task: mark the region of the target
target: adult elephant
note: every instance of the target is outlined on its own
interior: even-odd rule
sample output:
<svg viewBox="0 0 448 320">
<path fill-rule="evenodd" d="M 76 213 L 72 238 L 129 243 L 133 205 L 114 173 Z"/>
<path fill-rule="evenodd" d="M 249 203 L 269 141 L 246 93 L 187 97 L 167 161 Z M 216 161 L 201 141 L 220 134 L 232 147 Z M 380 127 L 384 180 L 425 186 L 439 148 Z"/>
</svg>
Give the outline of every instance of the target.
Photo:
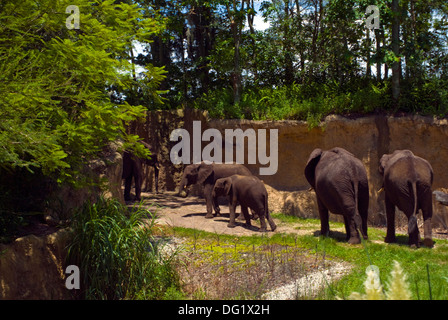
<svg viewBox="0 0 448 320">
<path fill-rule="evenodd" d="M 424 222 L 424 246 L 433 247 L 431 222 L 432 214 L 432 193 L 431 189 L 433 180 L 433 169 L 428 161 L 415 155 L 409 150 L 397 150 L 390 154 L 384 154 L 380 160 L 379 171 L 383 178 L 383 186 L 385 194 L 385 200 L 387 224 L 387 232 L 385 240 L 386 243 L 396 242 L 395 231 L 395 205 L 408 217 L 409 246 L 419 246 L 419 230 L 417 224 L 417 214 L 420 209 L 422 210 Z"/>
<path fill-rule="evenodd" d="M 337 147 L 327 151 L 316 149 L 311 153 L 304 171 L 307 180 L 315 191 L 316 195 L 321 223 L 321 234 L 327 236 L 329 233 L 329 211 L 335 214 L 341 214 L 344 218 L 346 233 L 346 238 L 350 244 L 356 244 L 360 243 L 360 238 L 358 229 L 360 229 L 364 239 L 367 239 L 367 226 L 369 195 L 369 191 L 367 175 L 366 171 L 361 161 L 352 154 L 342 148 Z"/>
<path fill-rule="evenodd" d="M 215 198 L 212 197 L 212 193 L 214 185 L 217 179 L 224 178 L 236 174 L 247 176 L 251 176 L 253 174 L 243 164 L 217 164 L 215 163 L 207 164 L 203 162 L 199 164 L 192 164 L 185 167 L 179 187 L 179 195 L 187 187 L 193 184 L 202 184 L 204 188 L 204 195 L 206 202 L 207 213 L 205 217 L 208 218 L 213 218 L 213 208 L 215 213 L 219 215 L 220 209 Z"/>
<path fill-rule="evenodd" d="M 248 208 L 251 208 L 256 215 L 260 218 L 261 227 L 260 231 L 266 232 L 267 228 L 265 219 L 267 219 L 270 225 L 272 231 L 275 231 L 276 225 L 270 215 L 268 207 L 268 194 L 263 182 L 259 178 L 252 176 L 233 175 L 226 178 L 217 179 L 213 189 L 212 197 L 221 196 L 227 196 L 229 200 L 230 216 L 228 227 L 232 228 L 236 226 L 235 221 L 235 213 L 236 207 L 239 203 L 246 222 L 246 226 L 251 227 L 251 216 L 249 215 Z"/>
<path fill-rule="evenodd" d="M 158 194 L 158 186 L 159 164 L 158 159 L 156 154 L 152 153 L 151 159 L 143 159 L 139 157 L 128 151 L 124 151 L 123 158 L 123 164 L 122 179 L 125 179 L 124 198 L 125 201 L 130 201 L 131 199 L 130 192 L 132 184 L 132 180 L 134 179 L 135 189 L 135 201 L 141 201 L 141 188 L 143 180 L 143 164 L 154 167 L 155 177 L 155 189 Z M 139 141 L 146 148 L 151 151 L 151 146 L 147 143 L 143 141 Z"/>
</svg>

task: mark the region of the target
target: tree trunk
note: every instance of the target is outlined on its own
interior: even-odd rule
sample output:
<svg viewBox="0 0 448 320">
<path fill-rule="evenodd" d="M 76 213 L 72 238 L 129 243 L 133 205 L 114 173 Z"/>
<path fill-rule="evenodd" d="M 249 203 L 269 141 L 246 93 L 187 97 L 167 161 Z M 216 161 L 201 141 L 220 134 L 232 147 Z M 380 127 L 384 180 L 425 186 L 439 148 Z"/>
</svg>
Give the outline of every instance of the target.
<svg viewBox="0 0 448 320">
<path fill-rule="evenodd" d="M 377 57 L 376 70 L 377 68 L 377 81 L 381 81 L 381 61 L 379 55 L 381 51 L 381 41 L 380 30 L 375 30 L 376 47 Z"/>
<path fill-rule="evenodd" d="M 241 7 L 238 11 L 236 3 L 240 1 L 233 0 L 233 10 L 230 9 L 228 5 L 226 5 L 230 20 L 230 25 L 233 37 L 234 43 L 234 63 L 231 79 L 233 90 L 234 100 L 234 104 L 239 104 L 241 98 L 242 84 L 241 74 L 240 57 L 240 50 L 241 36 L 243 25 L 244 19 L 240 18 L 238 13 L 244 11 L 244 1 L 241 2 Z M 230 12 L 233 11 L 233 14 Z"/>
<path fill-rule="evenodd" d="M 371 33 L 370 29 L 367 28 L 366 35 L 366 44 L 367 48 L 366 53 L 366 77 L 368 80 L 370 79 L 372 74 L 371 67 L 371 53 L 370 55 L 371 47 L 371 40 L 370 33 Z"/>
<path fill-rule="evenodd" d="M 392 0 L 392 9 L 394 17 L 392 25 L 392 50 L 394 54 L 398 61 L 394 61 L 392 68 L 392 96 L 394 104 L 398 104 L 399 99 L 400 95 L 400 81 L 401 71 L 400 48 L 400 13 L 399 0 Z"/>
</svg>

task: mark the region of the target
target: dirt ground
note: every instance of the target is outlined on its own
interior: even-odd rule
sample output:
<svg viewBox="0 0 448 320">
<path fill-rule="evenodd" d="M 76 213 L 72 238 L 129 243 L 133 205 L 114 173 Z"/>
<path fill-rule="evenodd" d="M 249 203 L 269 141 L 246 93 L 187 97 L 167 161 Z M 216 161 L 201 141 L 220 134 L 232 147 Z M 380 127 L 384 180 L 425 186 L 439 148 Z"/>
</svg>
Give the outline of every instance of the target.
<svg viewBox="0 0 448 320">
<path fill-rule="evenodd" d="M 220 199 L 221 216 L 216 216 L 212 219 L 205 219 L 206 212 L 205 199 L 198 196 L 179 197 L 176 192 L 170 191 L 166 191 L 160 194 L 150 193 L 142 193 L 142 198 L 149 211 L 155 214 L 158 219 L 157 223 L 163 224 L 169 226 L 191 228 L 219 234 L 223 234 L 239 236 L 250 236 L 256 234 L 261 234 L 259 230 L 260 224 L 259 220 L 252 221 L 252 229 L 244 227 L 244 220 L 237 220 L 237 227 L 228 229 L 227 225 L 229 221 L 229 208 L 224 198 Z M 283 223 L 277 219 L 274 218 L 277 228 L 275 233 L 294 233 L 300 235 L 316 235 L 320 232 L 319 227 L 312 231 L 308 228 L 301 228 L 300 224 Z M 270 192 L 270 207 L 281 208 L 285 202 L 280 192 Z M 448 230 L 442 227 L 433 228 L 433 238 L 448 239 Z M 345 238 L 345 227 L 338 228 L 330 223 L 331 231 Z M 396 233 L 407 234 L 407 229 L 404 224 L 400 228 L 396 220 Z M 420 213 L 418 219 L 419 227 L 423 233 L 423 221 Z M 274 234 L 268 224 L 268 231 L 265 235 L 270 236 Z M 440 220 L 436 214 L 433 218 L 433 223 Z M 405 219 L 404 215 L 397 214 L 397 219 Z M 333 220 L 341 216 L 331 214 Z M 386 230 L 385 226 L 376 228 Z M 306 198 L 302 203 L 310 202 Z M 238 205 L 237 213 L 241 212 Z"/>
<path fill-rule="evenodd" d="M 224 199 L 220 199 L 220 204 L 221 212 L 220 216 L 216 216 L 212 219 L 205 219 L 206 212 L 205 199 L 197 196 L 189 196 L 185 198 L 179 197 L 176 192 L 165 192 L 162 194 L 142 193 L 142 198 L 149 211 L 156 214 L 158 223 L 174 227 L 179 227 L 192 228 L 214 233 L 241 236 L 250 236 L 256 234 L 260 234 L 260 224 L 259 220 L 252 221 L 252 229 L 244 227 L 245 220 L 237 220 L 237 227 L 228 229 L 227 225 L 229 221 L 229 208 Z M 276 232 L 283 233 L 290 233 L 303 234 L 311 230 L 300 230 L 290 224 L 285 224 L 275 218 L 274 220 L 277 226 Z M 273 234 L 268 224 L 268 236 Z M 241 211 L 238 205 L 237 214 Z M 346 232 L 341 229 L 340 231 Z"/>
</svg>

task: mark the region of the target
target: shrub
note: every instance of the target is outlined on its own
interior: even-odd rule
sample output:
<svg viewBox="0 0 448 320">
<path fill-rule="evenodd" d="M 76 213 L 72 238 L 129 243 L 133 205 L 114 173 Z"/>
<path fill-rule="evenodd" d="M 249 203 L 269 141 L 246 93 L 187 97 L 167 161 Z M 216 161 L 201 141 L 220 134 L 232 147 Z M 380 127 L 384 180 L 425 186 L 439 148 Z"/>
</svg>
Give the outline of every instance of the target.
<svg viewBox="0 0 448 320">
<path fill-rule="evenodd" d="M 82 296 L 86 299 L 163 299 L 168 293 L 171 297 L 174 291 L 180 289 L 179 280 L 175 265 L 176 261 L 175 254 L 171 255 L 162 254 L 159 245 L 152 234 L 154 219 L 148 211 L 140 207 L 129 209 L 116 200 L 100 198 L 95 204 L 85 204 L 74 219 L 73 225 L 75 236 L 69 247 L 68 259 L 70 264 L 76 265 L 80 268 Z"/>
</svg>

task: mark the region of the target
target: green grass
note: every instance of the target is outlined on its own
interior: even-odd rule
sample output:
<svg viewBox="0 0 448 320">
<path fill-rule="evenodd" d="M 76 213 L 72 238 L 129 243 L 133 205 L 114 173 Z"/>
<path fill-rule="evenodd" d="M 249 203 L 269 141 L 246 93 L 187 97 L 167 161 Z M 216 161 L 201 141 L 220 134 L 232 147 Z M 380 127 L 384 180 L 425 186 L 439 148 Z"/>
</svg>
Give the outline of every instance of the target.
<svg viewBox="0 0 448 320">
<path fill-rule="evenodd" d="M 258 234 L 251 236 L 239 237 L 223 235 L 190 229 L 174 228 L 175 235 L 189 239 L 192 245 L 203 246 L 203 240 L 208 240 L 207 244 L 210 248 L 206 254 L 211 255 L 215 246 L 217 254 L 218 247 L 228 245 L 229 250 L 235 245 L 235 251 L 267 245 L 278 245 L 293 248 L 299 248 L 316 257 L 316 261 L 336 259 L 350 263 L 353 267 L 351 272 L 336 283 L 329 284 L 324 292 L 317 298 L 324 299 L 347 298 L 353 292 L 362 292 L 364 282 L 366 278 L 365 270 L 371 263 L 380 269 L 380 278 L 383 285 L 387 282 L 392 269 L 394 260 L 399 262 L 407 275 L 410 286 L 414 299 L 426 300 L 430 299 L 439 300 L 448 300 L 448 240 L 435 239 L 436 244 L 434 248 L 427 248 L 423 247 L 416 249 L 410 248 L 407 244 L 408 236 L 397 234 L 398 244 L 384 244 L 385 230 L 369 227 L 369 239 L 358 245 L 349 245 L 345 240 L 345 232 L 332 231 L 329 238 L 318 236 L 316 231 L 320 230 L 320 221 L 316 219 L 306 219 L 293 217 L 280 214 L 272 215 L 282 222 L 299 228 L 309 230 L 306 235 L 276 233 L 269 237 Z M 330 228 L 334 230 L 344 228 L 343 223 L 330 222 Z M 219 254 L 214 257 L 219 258 Z"/>
<path fill-rule="evenodd" d="M 338 297 L 346 298 L 354 291 L 360 291 L 365 280 L 365 270 L 371 263 L 379 268 L 381 281 L 385 283 L 393 265 L 394 260 L 398 261 L 408 275 L 414 299 L 448 299 L 448 283 L 445 278 L 448 274 L 448 240 L 435 239 L 436 245 L 433 249 L 423 247 L 416 249 L 411 248 L 407 245 L 408 235 L 397 235 L 398 244 L 384 244 L 385 231 L 370 227 L 368 231 L 370 239 L 359 245 L 348 245 L 340 234 L 332 235 L 328 238 L 312 236 L 300 236 L 300 244 L 305 248 L 313 248 L 316 252 L 342 259 L 354 265 L 354 269 L 350 274 L 334 284 L 332 290 L 336 292 Z M 320 221 L 316 219 L 307 219 L 308 226 L 314 223 L 315 230 L 320 230 Z M 330 228 L 343 227 L 342 223 L 330 222 Z M 429 268 L 430 278 L 430 283 L 428 282 L 427 267 Z M 285 221 L 279 214 L 274 216 Z M 296 218 L 286 218 L 286 220 L 292 221 Z M 431 286 L 431 294 L 429 289 Z"/>
</svg>

